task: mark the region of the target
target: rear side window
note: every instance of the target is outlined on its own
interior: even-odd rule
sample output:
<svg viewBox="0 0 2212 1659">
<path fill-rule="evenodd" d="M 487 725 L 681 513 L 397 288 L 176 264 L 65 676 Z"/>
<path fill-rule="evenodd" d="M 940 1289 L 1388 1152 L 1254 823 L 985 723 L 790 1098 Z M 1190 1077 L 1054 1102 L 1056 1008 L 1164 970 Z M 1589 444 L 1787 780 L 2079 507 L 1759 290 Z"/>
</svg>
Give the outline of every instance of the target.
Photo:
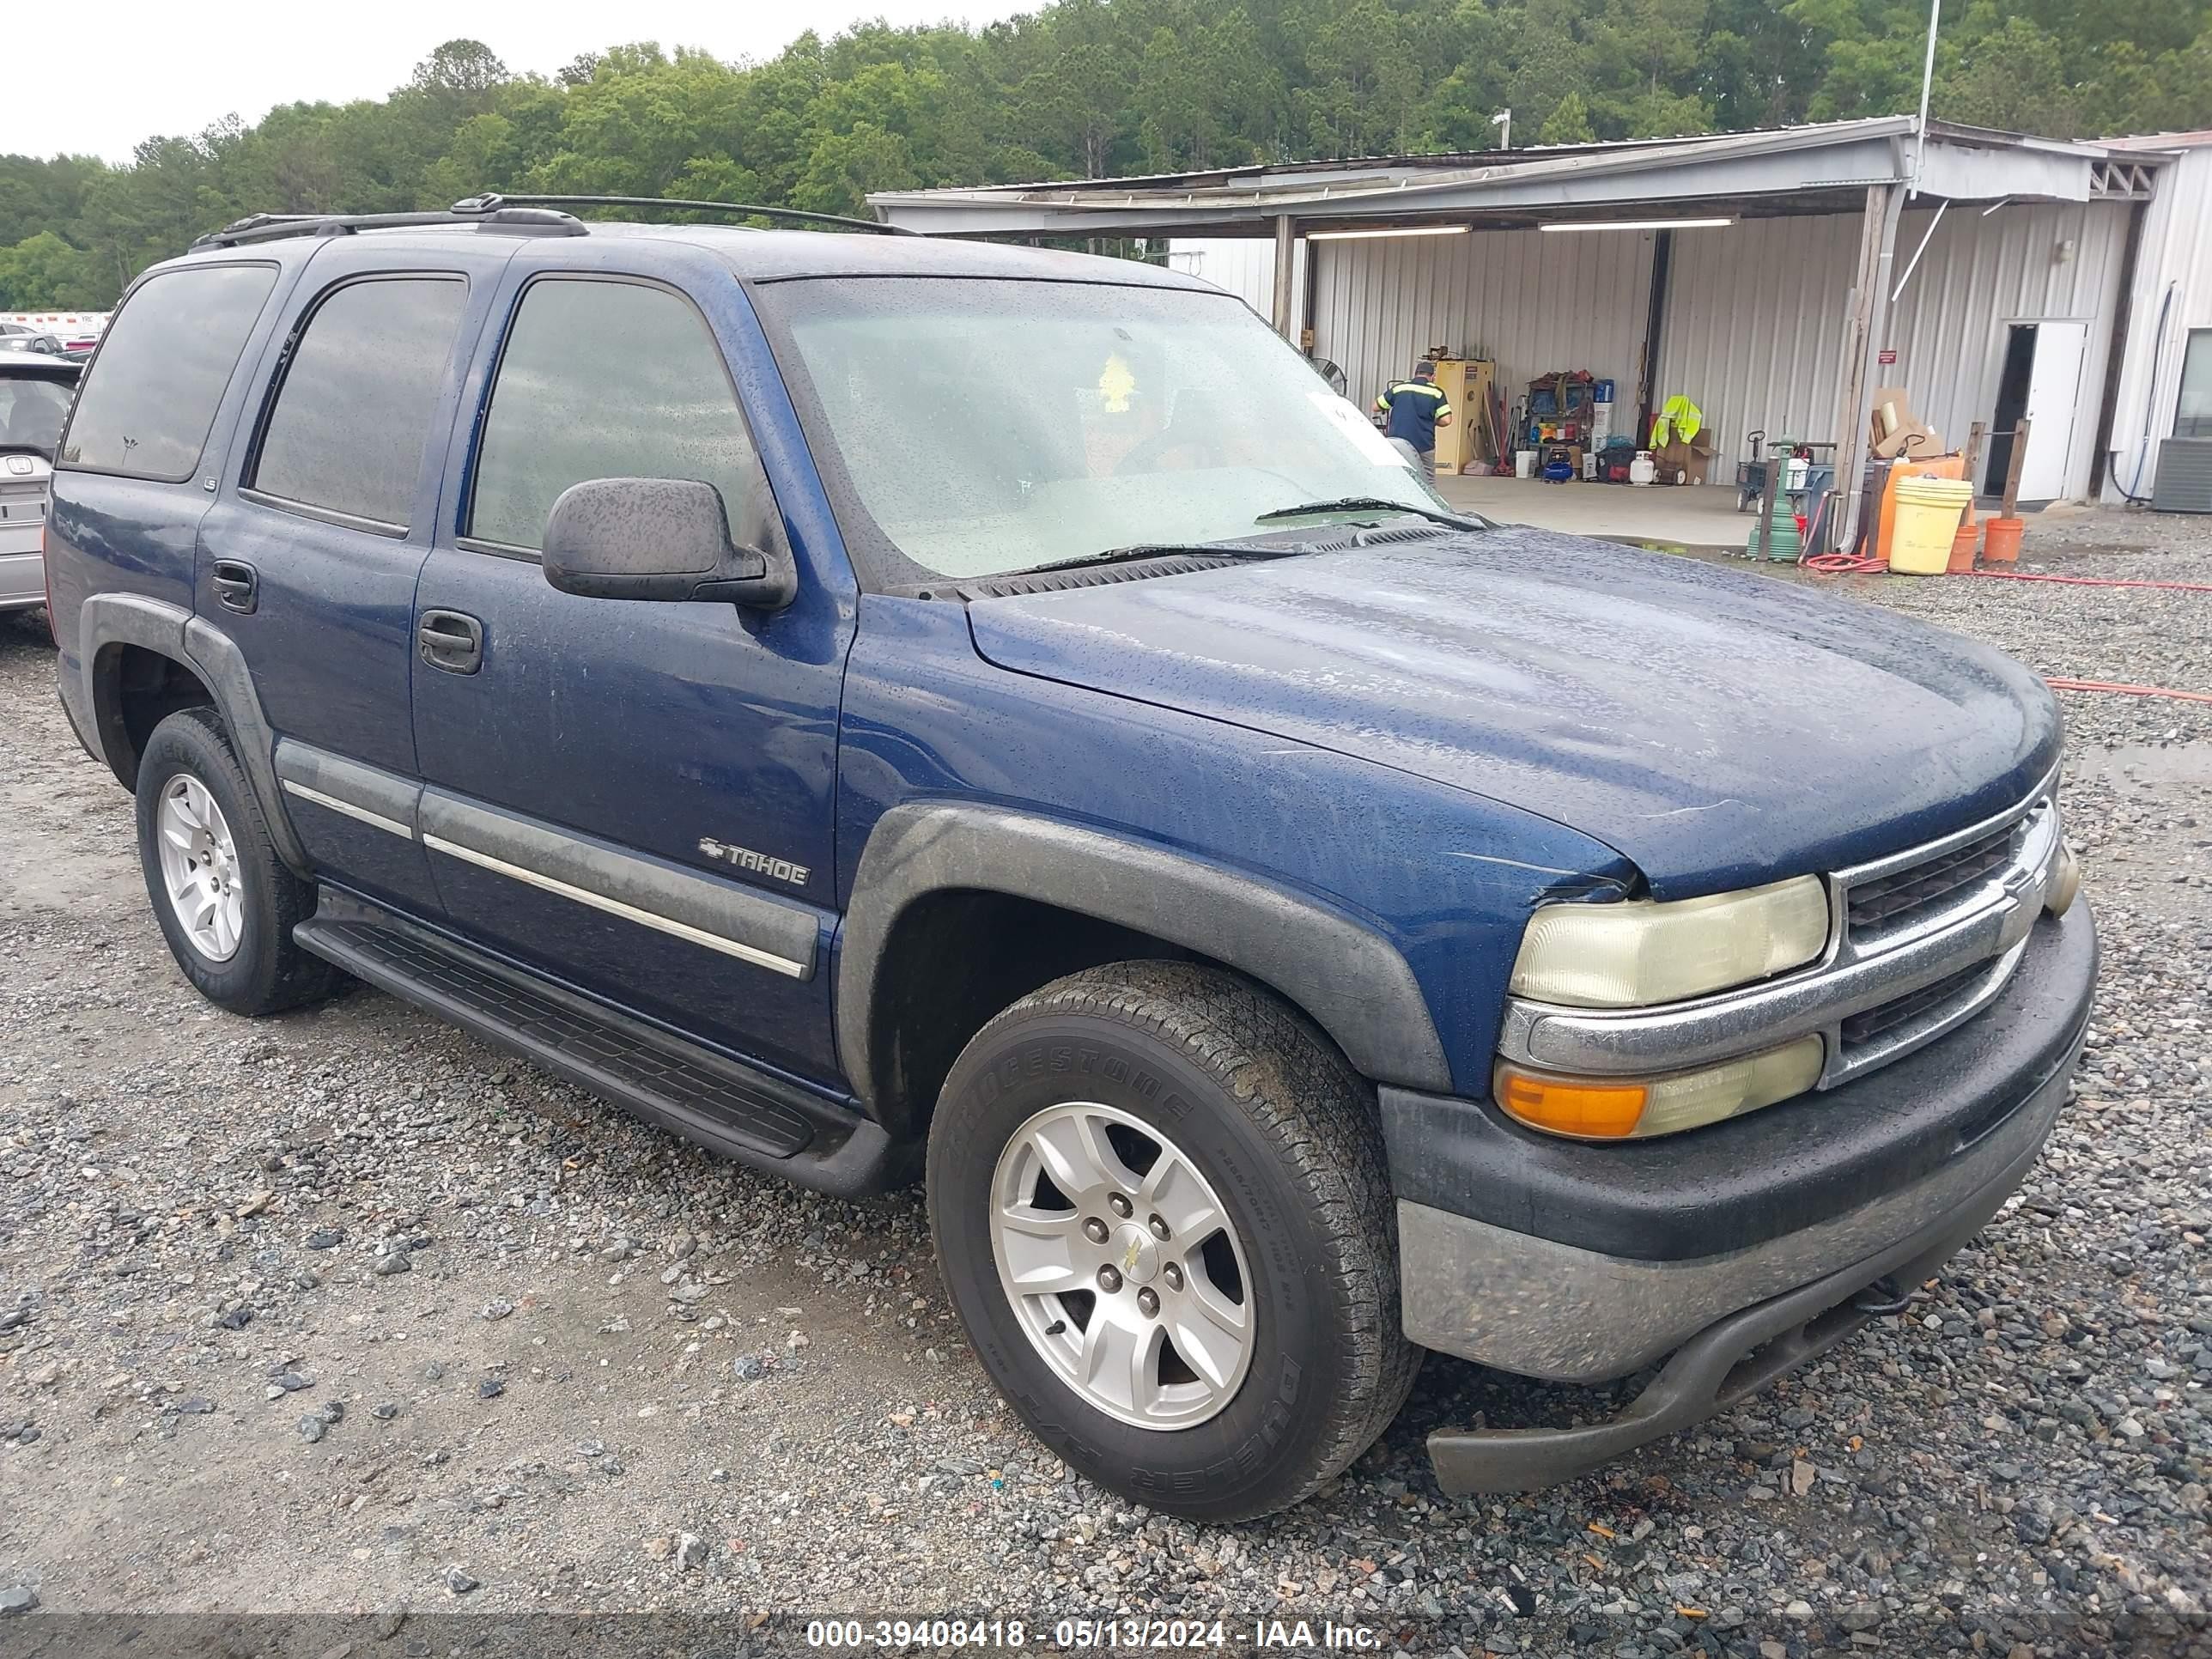
<svg viewBox="0 0 2212 1659">
<path fill-rule="evenodd" d="M 87 377 L 59 458 L 64 466 L 164 482 L 182 482 L 195 471 L 222 393 L 257 317 L 275 283 L 276 269 L 268 264 L 192 266 L 156 275 L 135 291 L 106 331 L 95 367 Z"/>
<path fill-rule="evenodd" d="M 448 367 L 467 289 L 459 277 L 410 276 L 361 280 L 336 289 L 316 306 L 293 348 L 265 426 L 250 487 L 271 497 L 403 532 L 407 528 L 432 413 Z"/>
<path fill-rule="evenodd" d="M 666 289 L 627 283 L 555 277 L 526 288 L 506 345 L 483 431 L 467 535 L 509 546 L 537 550 L 555 500 L 573 483 L 602 477 L 634 477 L 701 480 L 718 486 L 738 540 L 757 542 L 763 529 L 744 523 L 745 509 L 765 502 L 764 483 L 720 352 L 703 318 L 687 300 Z"/>
</svg>

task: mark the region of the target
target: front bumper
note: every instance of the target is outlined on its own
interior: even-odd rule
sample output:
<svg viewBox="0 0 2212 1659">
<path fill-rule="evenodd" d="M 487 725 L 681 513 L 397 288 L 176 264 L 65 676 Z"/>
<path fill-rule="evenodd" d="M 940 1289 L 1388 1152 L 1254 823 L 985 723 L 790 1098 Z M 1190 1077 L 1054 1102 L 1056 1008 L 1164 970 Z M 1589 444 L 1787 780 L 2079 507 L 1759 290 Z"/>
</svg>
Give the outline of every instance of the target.
<svg viewBox="0 0 2212 1659">
<path fill-rule="evenodd" d="M 2039 920 L 2019 969 L 1997 1000 L 1945 1040 L 1845 1086 L 1680 1138 L 1601 1147 L 1561 1141 L 1518 1128 L 1486 1104 L 1383 1091 L 1384 1127 L 1398 1198 L 1405 1330 L 1413 1341 L 1500 1369 L 1551 1380 L 1586 1382 L 1626 1376 L 1672 1352 L 1659 1376 L 1620 1419 L 1580 1429 L 1439 1432 L 1430 1446 L 1446 1491 L 1521 1490 L 1556 1482 L 1724 1407 L 1848 1336 L 1875 1315 L 1856 1305 L 1877 1283 L 1911 1285 L 1926 1277 L 1997 1211 L 2031 1168 L 2066 1098 L 2094 989 L 2098 948 L 2088 907 L 2079 902 L 2063 917 Z"/>
</svg>

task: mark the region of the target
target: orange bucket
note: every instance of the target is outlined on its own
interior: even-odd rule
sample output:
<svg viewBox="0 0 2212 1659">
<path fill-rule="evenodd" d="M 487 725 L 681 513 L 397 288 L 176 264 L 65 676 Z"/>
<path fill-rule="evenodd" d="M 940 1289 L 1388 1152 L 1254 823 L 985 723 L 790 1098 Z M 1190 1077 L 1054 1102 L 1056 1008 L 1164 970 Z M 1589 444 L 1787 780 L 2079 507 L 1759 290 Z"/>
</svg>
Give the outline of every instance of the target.
<svg viewBox="0 0 2212 1659">
<path fill-rule="evenodd" d="M 1980 532 L 1978 526 L 1970 523 L 1962 525 L 1954 536 L 1946 570 L 1951 574 L 1968 573 L 1973 569 L 1979 540 Z"/>
<path fill-rule="evenodd" d="M 2024 521 L 2017 518 L 1998 517 L 1987 520 L 1984 556 L 1992 563 L 2009 563 L 2017 560 L 2021 536 L 2025 527 Z"/>
</svg>

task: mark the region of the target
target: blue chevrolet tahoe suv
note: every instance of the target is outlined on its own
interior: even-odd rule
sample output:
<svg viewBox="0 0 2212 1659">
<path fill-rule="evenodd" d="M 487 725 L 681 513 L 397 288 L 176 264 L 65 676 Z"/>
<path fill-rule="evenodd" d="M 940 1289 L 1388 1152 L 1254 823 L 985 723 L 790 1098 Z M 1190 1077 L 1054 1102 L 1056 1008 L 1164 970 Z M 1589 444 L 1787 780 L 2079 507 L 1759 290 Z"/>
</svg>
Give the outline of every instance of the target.
<svg viewBox="0 0 2212 1659">
<path fill-rule="evenodd" d="M 923 1178 L 946 1289 L 989 1376 L 1040 1437 L 1091 1478 L 1166 1511 L 1226 1521 L 1292 1504 L 1349 1463 L 1399 1412 L 1425 1349 L 1567 1382 L 1650 1376 L 1624 1413 L 1571 1428 L 1440 1428 L 1428 1444 L 1445 1491 L 1519 1490 L 1566 1477 L 1724 1407 L 1905 1302 L 2023 1180 L 2064 1100 L 2092 994 L 2097 946 L 2058 820 L 2059 718 L 2045 689 L 2001 654 L 1894 615 L 1680 559 L 1453 515 L 1366 422 L 1232 297 L 1154 268 L 1049 252 L 804 230 L 581 222 L 552 208 L 477 198 L 444 215 L 240 222 L 137 283 L 100 346 L 61 446 L 46 548 L 63 701 L 85 747 L 133 792 L 150 902 L 184 975 L 224 1009 L 266 1015 L 365 979 L 743 1164 L 840 1194 Z"/>
</svg>

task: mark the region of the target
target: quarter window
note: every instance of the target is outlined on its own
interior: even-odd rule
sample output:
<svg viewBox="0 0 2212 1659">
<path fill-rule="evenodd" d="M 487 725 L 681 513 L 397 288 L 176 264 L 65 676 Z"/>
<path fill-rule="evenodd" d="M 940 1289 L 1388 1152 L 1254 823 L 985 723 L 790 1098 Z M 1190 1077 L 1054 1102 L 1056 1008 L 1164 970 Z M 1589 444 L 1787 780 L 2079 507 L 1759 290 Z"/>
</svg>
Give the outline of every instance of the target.
<svg viewBox="0 0 2212 1659">
<path fill-rule="evenodd" d="M 765 500 L 764 483 L 717 344 L 702 316 L 688 301 L 664 289 L 602 280 L 541 278 L 526 289 L 506 344 L 483 431 L 466 534 L 482 540 L 532 550 L 539 547 L 549 513 L 562 492 L 577 483 L 605 477 L 640 477 L 702 480 L 720 489 L 736 539 L 757 545 L 765 526 L 744 522 Z"/>
<path fill-rule="evenodd" d="M 282 500 L 402 530 L 408 526 L 432 413 L 449 363 L 466 291 L 459 277 L 406 277 L 363 280 L 337 289 L 315 308 L 293 350 L 266 427 L 251 487 Z"/>
<path fill-rule="evenodd" d="M 61 451 L 63 466 L 164 482 L 182 482 L 195 472 L 221 399 L 256 319 L 275 283 L 276 270 L 266 264 L 187 266 L 154 276 L 137 288 L 106 331 L 95 368 L 89 371 Z"/>
</svg>

